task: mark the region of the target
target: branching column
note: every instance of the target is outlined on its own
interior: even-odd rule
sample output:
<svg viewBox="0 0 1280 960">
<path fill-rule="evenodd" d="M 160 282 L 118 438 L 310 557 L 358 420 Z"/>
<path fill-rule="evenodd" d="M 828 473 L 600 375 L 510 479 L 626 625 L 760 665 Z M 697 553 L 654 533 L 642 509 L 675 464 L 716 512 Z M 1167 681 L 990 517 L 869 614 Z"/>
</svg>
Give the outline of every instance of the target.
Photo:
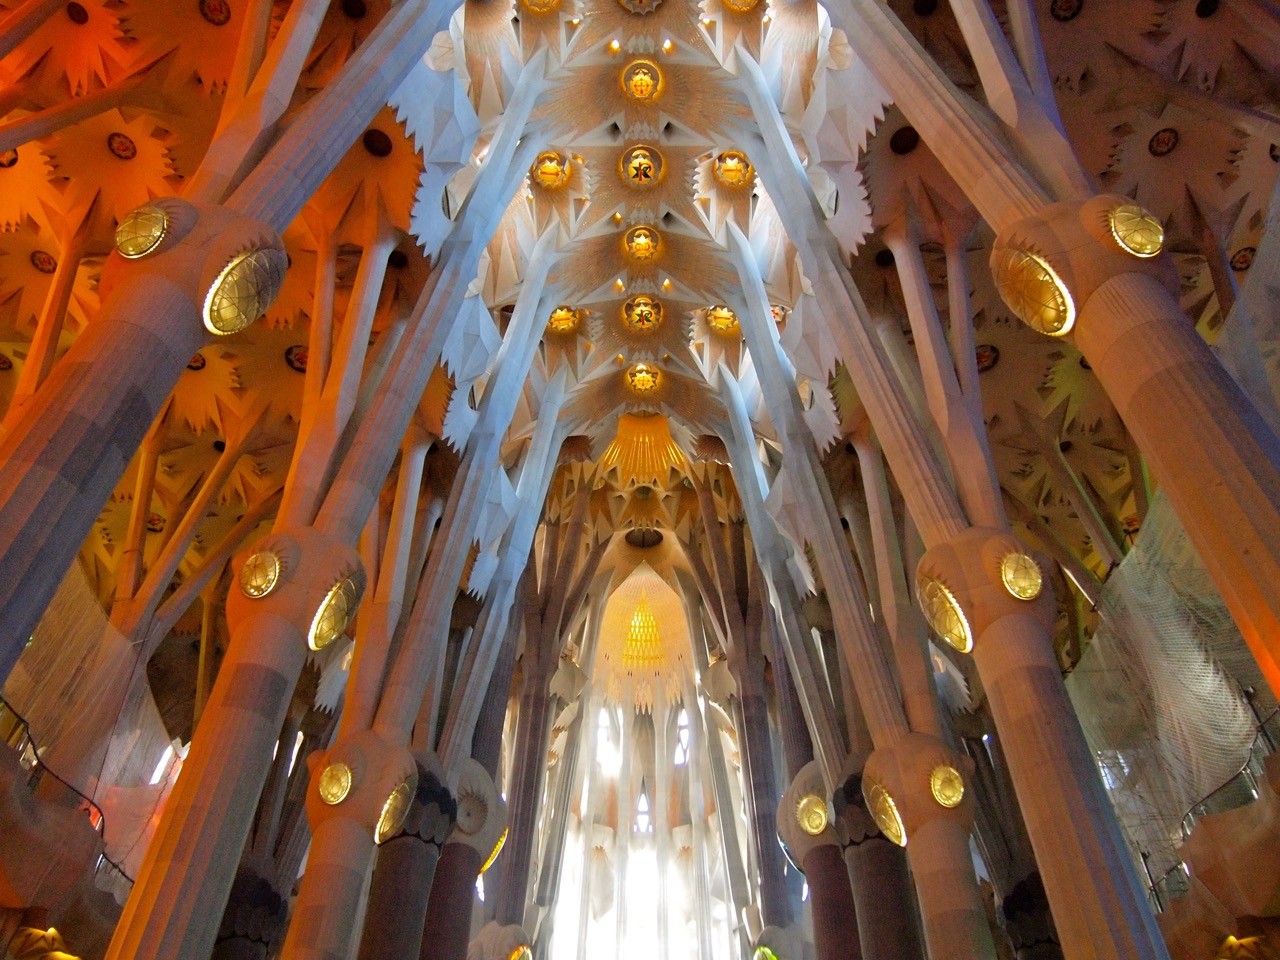
<svg viewBox="0 0 1280 960">
<path fill-rule="evenodd" d="M 374 504 L 421 395 L 497 221 L 534 144 L 519 145 L 525 119 L 517 113 L 499 134 L 471 197 L 478 205 L 465 208 L 455 226 L 456 238 L 420 299 L 381 391 L 361 423 L 314 527 L 296 527 L 264 539 L 254 553 L 255 570 L 227 600 L 231 643 L 181 775 L 160 822 L 107 956 L 114 960 L 198 956 L 209 951 L 236 866 L 219 852 L 241 849 L 291 693 L 308 654 L 334 641 L 347 626 L 363 591 L 364 575 L 352 546 Z M 413 759 L 407 752 L 370 771 L 369 783 L 403 774 L 388 790 L 414 777 Z M 331 863 L 334 883 L 345 887 L 352 863 L 342 858 Z M 526 114 L 537 91 L 535 83 L 523 105 Z M 385 793 L 370 813 L 376 823 Z"/>
<path fill-rule="evenodd" d="M 1065 690 L 1050 639 L 1052 606 L 1041 581 L 1030 587 L 1039 566 L 1005 529 L 971 528 L 873 334 L 867 311 L 830 235 L 820 224 L 818 206 L 756 66 L 744 60 L 744 84 L 766 146 L 758 167 L 796 242 L 804 267 L 916 525 L 930 548 L 917 571 L 917 588 L 934 629 L 964 651 L 972 650 L 995 716 L 1068 960 L 1091 958 L 1164 958 L 1167 954 Z M 997 212 L 1006 217 L 1036 206 L 1016 191 L 1005 197 Z M 1012 568 L 1027 569 L 1026 580 L 1015 588 Z M 1008 171 L 989 157 L 1000 177 Z M 930 907 L 922 902 L 926 925 L 930 922 Z M 883 18 L 879 4 L 865 4 Z M 899 811 L 909 825 L 911 813 Z"/>
<path fill-rule="evenodd" d="M 963 760 L 931 733 L 910 727 L 847 546 L 839 535 L 834 504 L 810 434 L 802 419 L 794 380 L 786 371 L 759 269 L 744 235 L 730 224 L 730 241 L 744 290 L 738 304 L 743 333 L 754 360 L 764 398 L 787 451 L 783 469 L 804 528 L 798 533 L 811 543 L 819 563 L 841 641 L 876 749 L 865 766 L 863 787 L 873 812 L 891 838 L 907 846 L 924 918 L 926 941 L 935 960 L 945 957 L 990 957 L 994 950 L 967 843 L 972 824 L 972 798 L 966 802 L 962 792 L 946 798 L 932 784 L 942 775 L 962 781 Z"/>
</svg>

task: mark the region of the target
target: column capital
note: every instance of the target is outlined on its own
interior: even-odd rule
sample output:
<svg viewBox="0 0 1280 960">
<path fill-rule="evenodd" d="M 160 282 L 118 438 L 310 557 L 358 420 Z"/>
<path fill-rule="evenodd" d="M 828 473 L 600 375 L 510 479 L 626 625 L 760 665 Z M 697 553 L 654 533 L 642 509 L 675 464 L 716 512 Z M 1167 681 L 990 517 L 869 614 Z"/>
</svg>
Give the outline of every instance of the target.
<svg viewBox="0 0 1280 960">
<path fill-rule="evenodd" d="M 472 847 L 480 856 L 482 864 L 481 872 L 487 869 L 500 852 L 507 838 L 508 826 L 508 807 L 484 766 L 471 757 L 463 762 L 454 795 L 456 800 L 456 821 L 446 843 Z"/>
<path fill-rule="evenodd" d="M 104 303 L 115 289 L 126 284 L 164 279 L 185 290 L 199 309 L 206 331 L 215 336 L 234 334 L 256 321 L 275 299 L 282 286 L 288 259 L 279 233 L 266 224 L 223 206 L 207 203 L 195 203 L 175 197 L 155 198 L 124 216 L 115 234 L 114 248 L 104 264 L 100 288 Z"/>
<path fill-rule="evenodd" d="M 809 761 L 798 773 L 779 801 L 776 814 L 778 835 L 798 863 L 802 863 L 813 848 L 824 845 L 839 846 L 840 840 L 834 827 L 831 804 L 827 795 L 820 765 L 815 761 Z"/>
<path fill-rule="evenodd" d="M 1155 279 L 1176 299 L 1180 288 L 1172 259 L 1163 255 L 1164 231 L 1158 220 L 1128 197 L 1102 193 L 1083 202 L 1071 201 L 1046 206 L 1037 214 L 1015 223 L 997 235 L 989 262 L 1000 295 L 1016 316 L 1038 332 L 1053 336 L 1069 336 L 1092 295 L 1112 277 L 1137 273 Z"/>
<path fill-rule="evenodd" d="M 380 844 L 400 833 L 411 808 L 418 785 L 418 769 L 413 754 L 405 747 L 391 743 L 373 730 L 364 730 L 340 740 L 327 750 L 314 753 L 307 759 L 312 775 L 305 802 L 306 812 L 314 834 L 325 822 L 336 819 L 354 822 L 369 832 L 374 843 Z"/>
<path fill-rule="evenodd" d="M 227 619 L 232 632 L 258 618 L 272 615 L 290 623 L 305 637 L 309 648 L 317 652 L 341 637 L 354 615 L 364 592 L 366 577 L 357 551 L 312 527 L 298 527 L 266 535 L 232 563 L 237 585 L 228 592 Z"/>
<path fill-rule="evenodd" d="M 1052 590 L 1046 577 L 1052 560 L 1028 548 L 1007 531 L 974 527 L 928 549 L 917 566 L 915 593 L 927 623 L 937 636 L 962 653 L 971 653 L 977 640 L 992 624 L 1008 616 L 1029 616 L 1051 631 L 1055 614 Z"/>
<path fill-rule="evenodd" d="M 972 828 L 974 817 L 972 783 L 973 765 L 968 758 L 960 756 L 934 737 L 918 733 L 908 733 L 888 747 L 876 749 L 867 760 L 862 773 L 861 791 L 867 809 L 886 838 L 904 847 L 912 835 L 924 825 L 940 820 L 949 820 L 960 823 L 966 831 Z"/>
<path fill-rule="evenodd" d="M 448 787 L 443 766 L 435 752 L 424 751 L 415 753 L 418 778 L 414 798 L 404 822 L 403 833 L 440 848 L 448 841 L 456 823 L 458 812 L 458 806 L 455 797 Z"/>
</svg>

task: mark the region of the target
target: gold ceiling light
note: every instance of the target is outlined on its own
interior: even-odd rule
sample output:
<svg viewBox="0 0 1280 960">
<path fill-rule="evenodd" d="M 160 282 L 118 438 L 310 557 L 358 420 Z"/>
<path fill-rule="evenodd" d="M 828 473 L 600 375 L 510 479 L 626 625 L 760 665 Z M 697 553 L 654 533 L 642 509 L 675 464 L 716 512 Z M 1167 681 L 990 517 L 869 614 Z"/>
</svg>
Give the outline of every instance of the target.
<svg viewBox="0 0 1280 960">
<path fill-rule="evenodd" d="M 530 171 L 531 177 L 546 190 L 557 190 L 563 187 L 568 181 L 572 172 L 572 164 L 567 157 L 555 151 L 546 151 L 538 155 Z"/>
<path fill-rule="evenodd" d="M 640 416 L 628 413 L 619 417 L 616 435 L 600 456 L 599 463 L 605 469 L 616 465 L 624 486 L 635 484 L 662 486 L 666 481 L 672 469 L 685 467 L 686 461 L 684 453 L 671 435 L 669 422 L 665 416 Z"/>
<path fill-rule="evenodd" d="M 549 331 L 560 334 L 568 334 L 576 331 L 579 323 L 579 316 L 577 311 L 569 306 L 562 305 L 557 307 L 551 312 L 547 325 Z"/>
<path fill-rule="evenodd" d="M 942 806 L 949 809 L 957 807 L 962 801 L 965 790 L 965 786 L 963 778 L 959 771 L 947 764 L 940 764 L 931 771 L 930 778 L 930 786 L 932 794 L 937 802 Z"/>
<path fill-rule="evenodd" d="M 1010 594 L 1018 599 L 1030 601 L 1036 599 L 1041 592 L 1043 584 L 1043 574 L 1035 559 L 1021 552 L 1014 551 L 1004 556 L 1000 563 L 1000 571 L 1002 582 Z"/>
<path fill-rule="evenodd" d="M 664 312 L 661 302 L 647 295 L 638 295 L 625 302 L 623 309 L 623 319 L 627 326 L 634 330 L 644 332 L 652 331 L 662 324 Z"/>
<path fill-rule="evenodd" d="M 333 643 L 344 633 L 359 604 L 365 590 L 365 578 L 362 571 L 356 571 L 352 575 L 343 578 L 329 590 L 316 613 L 308 633 L 308 645 L 313 650 L 321 650 Z"/>
<path fill-rule="evenodd" d="M 634 260 L 638 262 L 652 262 L 659 256 L 662 244 L 661 237 L 657 230 L 647 224 L 630 228 L 624 235 L 624 244 L 627 254 Z"/>
<path fill-rule="evenodd" d="M 633 61 L 624 68 L 621 75 L 622 90 L 629 99 L 638 103 L 650 103 L 658 99 L 663 90 L 663 76 L 657 65 L 651 61 L 642 59 Z"/>
<path fill-rule="evenodd" d="M 317 786 L 318 792 L 323 802 L 329 805 L 337 805 L 347 798 L 352 788 L 354 778 L 351 768 L 342 762 L 334 762 L 325 767 L 319 778 Z"/>
<path fill-rule="evenodd" d="M 807 794 L 798 801 L 796 813 L 797 823 L 804 832 L 811 836 L 820 836 L 828 826 L 829 820 L 826 802 L 820 797 L 814 794 Z"/>
<path fill-rule="evenodd" d="M 957 599 L 945 585 L 932 577 L 922 576 L 917 579 L 917 593 L 920 606 L 928 624 L 939 637 L 962 654 L 972 651 L 974 643 L 972 632 L 966 616 Z"/>
<path fill-rule="evenodd" d="M 1017 317 L 1034 330 L 1050 336 L 1063 336 L 1071 330 L 1076 318 L 1075 306 L 1070 293 L 1061 279 L 1045 259 L 1030 252 L 1013 248 L 1006 248 L 996 251 L 992 258 L 992 272 L 1001 297 Z"/>
<path fill-rule="evenodd" d="M 905 826 L 895 802 L 886 789 L 876 781 L 864 776 L 863 781 L 863 791 L 867 808 L 878 826 L 887 839 L 900 846 L 905 846 L 907 842 Z"/>
<path fill-rule="evenodd" d="M 627 372 L 627 382 L 630 389 L 638 395 L 648 395 L 654 393 L 660 384 L 661 374 L 658 368 L 652 364 L 640 362 L 631 366 Z"/>
<path fill-rule="evenodd" d="M 754 171 L 745 154 L 739 151 L 724 151 L 716 157 L 713 164 L 713 174 L 718 183 L 728 188 L 735 189 L 750 185 L 754 176 Z"/>
<path fill-rule="evenodd" d="M 664 171 L 664 162 L 661 153 L 655 148 L 646 144 L 637 144 L 624 151 L 620 160 L 620 173 L 625 182 L 633 188 L 644 189 L 654 186 L 661 181 Z"/>
<path fill-rule="evenodd" d="M 206 295 L 203 314 L 205 327 L 214 335 L 227 335 L 239 332 L 257 320 L 276 299 L 283 284 L 287 261 L 284 251 L 273 248 L 259 248 L 234 258 L 223 268 Z"/>
<path fill-rule="evenodd" d="M 400 831 L 407 816 L 412 798 L 412 790 L 408 781 L 402 781 L 392 792 L 383 805 L 375 830 L 375 843 L 380 845 Z"/>
<path fill-rule="evenodd" d="M 660 631 L 646 592 L 642 593 L 630 622 L 622 653 L 622 665 L 629 670 L 640 670 L 651 669 L 664 661 Z"/>
<path fill-rule="evenodd" d="M 146 204 L 128 213 L 120 222 L 115 232 L 114 239 L 117 251 L 126 259 L 138 259 L 152 252 L 161 244 L 168 232 L 169 222 L 167 212 L 158 205 Z"/>
<path fill-rule="evenodd" d="M 539 14 L 547 14 L 558 10 L 561 5 L 561 0 L 521 0 L 523 6 L 532 13 Z"/>
<path fill-rule="evenodd" d="M 1128 253 L 1140 258 L 1149 258 L 1157 256 L 1164 247 L 1164 229 L 1160 221 L 1139 205 L 1127 202 L 1112 209 L 1109 214 L 1109 224 L 1112 235 L 1119 246 Z"/>
<path fill-rule="evenodd" d="M 707 309 L 706 315 L 707 323 L 711 330 L 723 334 L 735 333 L 739 328 L 739 322 L 734 312 L 725 305 L 713 305 Z"/>
<path fill-rule="evenodd" d="M 732 12 L 740 14 L 747 13 L 753 10 L 758 4 L 760 0 L 722 0 L 724 6 Z"/>
<path fill-rule="evenodd" d="M 263 550 L 254 553 L 246 560 L 240 571 L 239 584 L 243 595 L 253 599 L 260 599 L 271 593 L 278 584 L 281 572 L 281 565 L 279 557 L 271 551 Z"/>
</svg>

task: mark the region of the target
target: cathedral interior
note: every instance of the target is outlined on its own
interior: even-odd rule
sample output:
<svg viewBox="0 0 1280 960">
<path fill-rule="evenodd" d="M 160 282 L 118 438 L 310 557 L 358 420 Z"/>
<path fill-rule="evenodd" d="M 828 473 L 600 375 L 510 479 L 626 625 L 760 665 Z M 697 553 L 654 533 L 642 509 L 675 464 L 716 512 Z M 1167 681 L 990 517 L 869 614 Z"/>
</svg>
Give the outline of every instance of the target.
<svg viewBox="0 0 1280 960">
<path fill-rule="evenodd" d="M 0 956 L 20 960 L 1212 960 L 1280 956 L 1280 3 L 1240 0 L 0 0 Z"/>
</svg>

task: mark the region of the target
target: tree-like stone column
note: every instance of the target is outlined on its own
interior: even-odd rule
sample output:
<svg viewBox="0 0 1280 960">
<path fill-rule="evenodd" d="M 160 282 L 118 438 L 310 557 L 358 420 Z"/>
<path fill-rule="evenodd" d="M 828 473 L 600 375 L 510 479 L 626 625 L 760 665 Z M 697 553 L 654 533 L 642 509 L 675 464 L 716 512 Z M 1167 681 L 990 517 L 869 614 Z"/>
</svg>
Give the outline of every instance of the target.
<svg viewBox="0 0 1280 960">
<path fill-rule="evenodd" d="M 101 310 L 0 438 L 0 611 L 0 681 L 7 677 L 101 509 L 192 355 L 216 335 L 234 333 L 255 321 L 276 296 L 283 280 L 286 259 L 279 236 L 269 226 L 224 208 L 168 198 L 151 202 L 125 219 L 103 271 Z"/>
<path fill-rule="evenodd" d="M 1178 281 L 1171 259 L 1161 254 L 1160 224 L 1124 196 L 1101 195 L 1083 203 L 1055 204 L 1001 232 L 992 251 L 992 271 L 1002 294 L 1023 321 L 1044 333 L 1067 337 L 1085 355 L 1179 517 L 1273 690 L 1280 691 L 1280 572 L 1280 441 L 1184 314 L 1178 302 Z M 1050 306 L 1034 309 L 1026 298 L 1043 297 Z"/>
<path fill-rule="evenodd" d="M 200 957 L 209 955 L 258 801 L 261 784 L 265 783 L 293 689 L 311 647 L 345 626 L 345 610 L 355 609 L 363 580 L 359 558 L 351 547 L 330 540 L 311 528 L 264 537 L 251 558 L 263 575 L 242 579 L 229 593 L 227 611 L 231 640 L 216 684 L 180 776 L 156 830 L 106 956 L 112 960 Z M 193 771 L 208 771 L 208 776 L 189 775 Z"/>
</svg>

